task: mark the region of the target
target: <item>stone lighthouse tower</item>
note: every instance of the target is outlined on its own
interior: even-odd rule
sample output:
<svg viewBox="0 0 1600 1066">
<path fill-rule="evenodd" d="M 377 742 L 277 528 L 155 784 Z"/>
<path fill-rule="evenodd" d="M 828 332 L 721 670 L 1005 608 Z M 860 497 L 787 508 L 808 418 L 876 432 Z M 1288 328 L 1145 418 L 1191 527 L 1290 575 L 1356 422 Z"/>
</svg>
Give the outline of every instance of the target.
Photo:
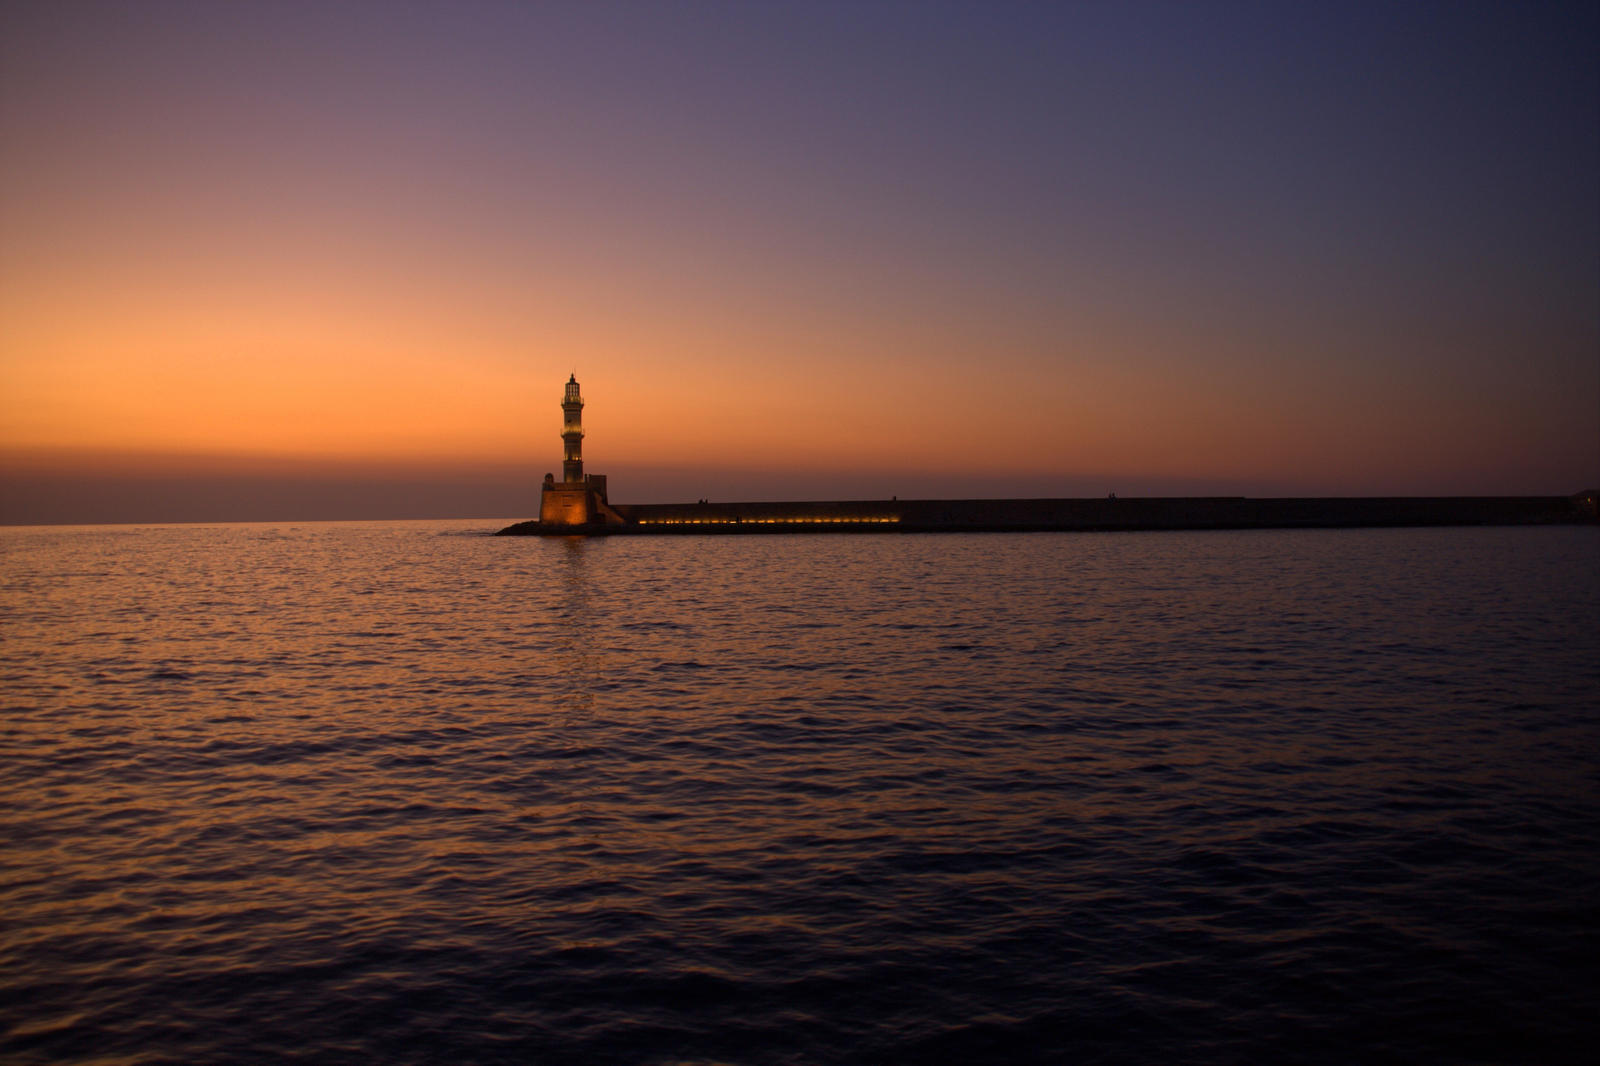
<svg viewBox="0 0 1600 1066">
<path fill-rule="evenodd" d="M 567 484 L 583 483 L 583 467 L 581 449 L 584 432 L 581 425 L 582 409 L 584 405 L 580 392 L 580 388 L 573 373 L 566 385 L 562 405 L 564 420 L 561 434 L 564 445 L 563 482 Z"/>
<path fill-rule="evenodd" d="M 606 478 L 602 475 L 585 475 L 583 470 L 582 443 L 584 432 L 581 419 L 584 402 L 574 373 L 566 384 L 562 402 L 563 422 L 561 433 L 564 448 L 562 480 L 557 482 L 553 474 L 545 474 L 541 497 L 540 526 L 554 529 L 619 524 L 624 520 L 607 505 Z"/>
</svg>

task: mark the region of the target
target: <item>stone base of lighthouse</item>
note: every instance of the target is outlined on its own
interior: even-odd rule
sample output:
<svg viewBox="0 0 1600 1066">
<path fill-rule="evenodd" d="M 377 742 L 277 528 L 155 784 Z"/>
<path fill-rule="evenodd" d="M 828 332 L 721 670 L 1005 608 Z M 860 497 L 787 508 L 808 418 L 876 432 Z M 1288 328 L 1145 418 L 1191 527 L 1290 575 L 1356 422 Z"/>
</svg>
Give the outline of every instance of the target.
<svg viewBox="0 0 1600 1066">
<path fill-rule="evenodd" d="M 547 527 L 582 526 L 621 524 L 624 519 L 608 506 L 606 480 L 605 475 L 587 475 L 579 482 L 555 482 L 553 475 L 546 475 L 541 493 L 540 525 Z"/>
<path fill-rule="evenodd" d="M 552 479 L 543 485 L 541 498 L 540 525 L 561 526 L 578 526 L 590 524 L 593 511 L 590 490 L 586 484 L 555 483 Z"/>
</svg>

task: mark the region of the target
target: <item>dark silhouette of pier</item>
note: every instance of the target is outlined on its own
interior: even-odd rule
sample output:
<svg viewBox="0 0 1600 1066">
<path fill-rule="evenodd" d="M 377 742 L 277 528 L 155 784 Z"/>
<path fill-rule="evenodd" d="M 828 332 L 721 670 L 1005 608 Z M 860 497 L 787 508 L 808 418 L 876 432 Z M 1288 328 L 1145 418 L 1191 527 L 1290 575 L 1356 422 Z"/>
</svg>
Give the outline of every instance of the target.
<svg viewBox="0 0 1600 1066">
<path fill-rule="evenodd" d="M 558 483 L 553 473 L 544 475 L 539 519 L 518 523 L 499 531 L 499 535 L 633 535 L 948 532 L 1106 531 L 1566 524 L 1597 522 L 1596 490 L 1568 496 L 1462 497 L 1333 497 L 1309 498 L 1189 497 L 1025 499 L 748 502 L 715 503 L 705 499 L 683 504 L 620 504 L 609 502 L 606 476 L 584 473 L 582 455 L 584 401 L 574 373 L 566 384 L 562 398 L 563 476 Z"/>
<path fill-rule="evenodd" d="M 1205 497 L 754 502 L 608 505 L 616 519 L 578 524 L 522 522 L 499 531 L 503 535 L 575 534 L 598 535 L 659 535 L 714 534 L 1104 531 L 1576 524 L 1597 522 L 1595 491 L 1568 496 L 1460 497 L 1345 497 L 1299 498 Z"/>
</svg>

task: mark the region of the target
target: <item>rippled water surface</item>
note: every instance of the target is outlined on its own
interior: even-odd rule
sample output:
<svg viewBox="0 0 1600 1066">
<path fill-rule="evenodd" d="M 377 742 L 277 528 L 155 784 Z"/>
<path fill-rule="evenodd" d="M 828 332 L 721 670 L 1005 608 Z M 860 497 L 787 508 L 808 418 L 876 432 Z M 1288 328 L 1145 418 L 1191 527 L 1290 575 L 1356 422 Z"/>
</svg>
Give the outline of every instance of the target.
<svg viewBox="0 0 1600 1066">
<path fill-rule="evenodd" d="M 478 537 L 494 522 L 0 529 L 0 1027 L 0 1055 L 15 1062 L 611 1062 L 674 1063 L 1584 1061 L 1594 1047 L 1600 942 L 1600 533 L 1584 528 L 562 540 Z"/>
</svg>

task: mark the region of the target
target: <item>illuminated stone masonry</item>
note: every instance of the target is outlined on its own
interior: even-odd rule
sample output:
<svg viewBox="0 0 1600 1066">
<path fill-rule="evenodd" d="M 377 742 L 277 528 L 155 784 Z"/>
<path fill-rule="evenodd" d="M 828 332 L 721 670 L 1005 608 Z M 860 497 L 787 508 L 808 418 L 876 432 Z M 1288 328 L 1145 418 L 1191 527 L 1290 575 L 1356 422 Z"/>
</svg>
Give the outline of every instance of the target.
<svg viewBox="0 0 1600 1066">
<path fill-rule="evenodd" d="M 583 471 L 582 441 L 585 434 L 581 424 L 584 402 L 574 373 L 566 385 L 562 403 L 563 478 L 558 483 L 551 472 L 546 474 L 542 485 L 540 515 L 535 532 L 588 531 L 592 528 L 621 525 L 624 520 L 608 506 L 605 475 L 585 475 Z"/>
</svg>

